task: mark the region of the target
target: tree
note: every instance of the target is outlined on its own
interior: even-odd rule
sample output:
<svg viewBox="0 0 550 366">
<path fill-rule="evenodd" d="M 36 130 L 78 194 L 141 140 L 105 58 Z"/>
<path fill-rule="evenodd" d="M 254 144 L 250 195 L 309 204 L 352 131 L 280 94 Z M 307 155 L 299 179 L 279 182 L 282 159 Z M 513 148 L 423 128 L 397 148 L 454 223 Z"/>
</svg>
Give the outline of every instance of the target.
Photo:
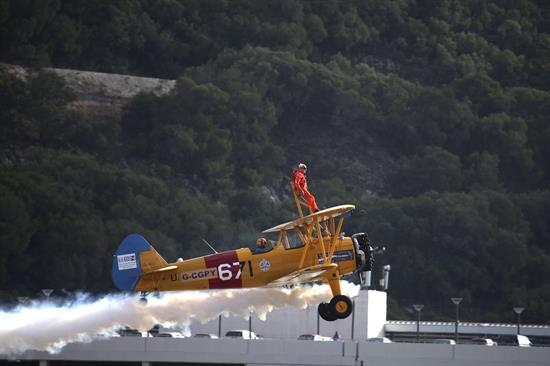
<svg viewBox="0 0 550 366">
<path fill-rule="evenodd" d="M 521 185 L 524 179 L 522 177 L 529 173 L 533 167 L 532 151 L 527 144 L 527 125 L 523 119 L 511 117 L 504 113 L 488 115 L 480 121 L 474 141 L 479 148 L 498 155 L 501 162 L 500 168 L 503 178 L 514 186 Z"/>
<path fill-rule="evenodd" d="M 454 191 L 460 189 L 462 182 L 461 162 L 457 156 L 441 148 L 428 146 L 420 153 L 409 158 L 405 156 L 401 157 L 397 164 L 396 171 L 390 181 L 393 193 L 397 195 L 417 195 L 429 191 Z"/>
</svg>

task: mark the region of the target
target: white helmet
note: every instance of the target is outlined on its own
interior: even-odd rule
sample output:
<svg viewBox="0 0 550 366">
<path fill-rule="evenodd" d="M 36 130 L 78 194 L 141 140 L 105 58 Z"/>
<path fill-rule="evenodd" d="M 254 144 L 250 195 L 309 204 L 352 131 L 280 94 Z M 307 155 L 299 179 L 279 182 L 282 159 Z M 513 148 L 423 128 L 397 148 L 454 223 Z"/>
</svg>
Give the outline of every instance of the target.
<svg viewBox="0 0 550 366">
<path fill-rule="evenodd" d="M 298 168 L 300 169 L 307 170 L 307 168 L 306 164 L 302 163 L 299 163 Z"/>
</svg>

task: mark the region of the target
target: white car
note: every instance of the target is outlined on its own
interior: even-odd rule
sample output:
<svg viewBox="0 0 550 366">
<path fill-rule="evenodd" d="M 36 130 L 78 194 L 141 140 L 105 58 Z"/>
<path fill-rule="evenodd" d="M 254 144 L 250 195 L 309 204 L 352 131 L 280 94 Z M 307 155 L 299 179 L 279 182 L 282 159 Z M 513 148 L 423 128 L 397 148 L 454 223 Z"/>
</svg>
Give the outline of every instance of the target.
<svg viewBox="0 0 550 366">
<path fill-rule="evenodd" d="M 532 343 L 528 337 L 523 335 L 518 335 L 516 336 L 517 344 L 520 347 L 531 347 L 532 345 Z"/>
<path fill-rule="evenodd" d="M 454 345 L 456 344 L 455 340 L 451 339 L 435 339 L 431 341 L 431 343 L 440 344 L 445 344 Z"/>
<path fill-rule="evenodd" d="M 175 338 L 185 338 L 185 337 L 182 333 L 178 332 L 173 332 L 173 331 L 171 332 L 159 332 L 155 337 Z"/>
<path fill-rule="evenodd" d="M 192 336 L 195 338 L 205 338 L 214 339 L 218 339 L 218 336 L 216 334 L 210 333 L 199 333 Z"/>
<path fill-rule="evenodd" d="M 225 337 L 229 338 L 250 339 L 259 339 L 259 337 L 253 332 L 246 330 L 231 330 L 226 332 Z"/>
<path fill-rule="evenodd" d="M 392 342 L 389 338 L 383 337 L 372 337 L 367 339 L 368 342 L 381 343 L 392 343 Z"/>
<path fill-rule="evenodd" d="M 531 347 L 532 343 L 528 337 L 523 335 L 515 335 L 511 337 L 501 337 L 498 342 L 504 345 L 510 345 L 522 347 Z"/>
<path fill-rule="evenodd" d="M 496 346 L 497 344 L 492 339 L 488 338 L 473 338 L 471 341 L 473 344 L 489 346 Z"/>
<path fill-rule="evenodd" d="M 333 341 L 333 339 L 329 337 L 323 336 L 316 334 L 303 334 L 298 337 L 298 340 L 302 340 L 321 341 Z"/>
</svg>

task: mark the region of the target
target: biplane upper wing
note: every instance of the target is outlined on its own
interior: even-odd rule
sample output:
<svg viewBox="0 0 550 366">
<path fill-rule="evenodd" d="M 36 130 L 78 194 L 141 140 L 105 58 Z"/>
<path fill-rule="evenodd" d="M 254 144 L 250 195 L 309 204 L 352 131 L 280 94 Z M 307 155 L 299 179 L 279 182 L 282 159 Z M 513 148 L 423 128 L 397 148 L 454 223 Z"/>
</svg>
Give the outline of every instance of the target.
<svg viewBox="0 0 550 366">
<path fill-rule="evenodd" d="M 356 207 L 353 205 L 342 205 L 322 210 L 317 212 L 289 222 L 278 225 L 269 229 L 263 231 L 263 233 L 272 233 L 295 228 L 295 227 L 299 227 L 316 222 L 319 222 L 342 215 L 354 209 Z"/>
<path fill-rule="evenodd" d="M 323 275 L 326 271 L 337 267 L 337 264 L 333 263 L 328 263 L 326 264 L 320 264 L 304 268 L 279 278 L 267 284 L 268 287 L 275 286 L 280 286 L 290 284 L 294 284 L 317 281 L 323 279 Z"/>
</svg>

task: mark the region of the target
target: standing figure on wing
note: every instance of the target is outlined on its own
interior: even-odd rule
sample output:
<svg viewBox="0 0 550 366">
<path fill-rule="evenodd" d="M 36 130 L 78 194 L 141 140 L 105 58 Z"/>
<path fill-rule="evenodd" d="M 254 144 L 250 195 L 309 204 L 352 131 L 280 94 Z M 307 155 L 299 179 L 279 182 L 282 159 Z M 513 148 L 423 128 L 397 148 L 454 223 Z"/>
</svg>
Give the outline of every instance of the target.
<svg viewBox="0 0 550 366">
<path fill-rule="evenodd" d="M 306 176 L 306 172 L 307 168 L 306 164 L 301 163 L 297 166 L 299 167 L 293 171 L 291 176 L 293 184 L 293 188 L 295 189 L 296 193 L 304 197 L 308 204 L 308 205 L 312 212 L 316 212 L 320 210 L 319 209 L 316 203 L 315 198 L 308 190 Z"/>
</svg>

